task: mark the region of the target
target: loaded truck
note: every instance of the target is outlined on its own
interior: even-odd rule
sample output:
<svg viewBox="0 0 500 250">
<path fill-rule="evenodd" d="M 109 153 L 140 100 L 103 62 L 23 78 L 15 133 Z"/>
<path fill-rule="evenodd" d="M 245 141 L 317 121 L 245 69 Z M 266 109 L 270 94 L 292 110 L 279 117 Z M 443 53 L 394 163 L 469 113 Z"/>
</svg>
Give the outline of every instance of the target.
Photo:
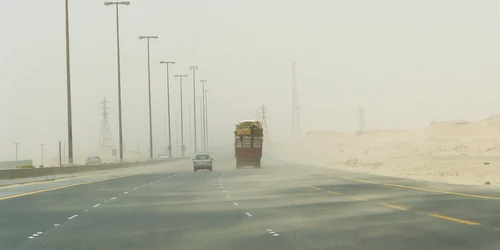
<svg viewBox="0 0 500 250">
<path fill-rule="evenodd" d="M 255 168 L 261 168 L 261 163 L 263 144 L 263 127 L 261 122 L 253 120 L 245 120 L 247 121 L 242 121 L 237 124 L 234 132 L 235 138 L 234 146 L 235 148 L 236 168 L 241 168 L 245 166 L 251 166 Z"/>
</svg>

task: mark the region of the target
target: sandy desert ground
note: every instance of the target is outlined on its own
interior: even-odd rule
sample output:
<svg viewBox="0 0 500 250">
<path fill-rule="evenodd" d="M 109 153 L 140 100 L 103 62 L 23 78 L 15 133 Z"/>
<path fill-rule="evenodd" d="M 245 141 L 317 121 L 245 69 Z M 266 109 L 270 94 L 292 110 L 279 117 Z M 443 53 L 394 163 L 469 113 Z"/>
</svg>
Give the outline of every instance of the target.
<svg viewBox="0 0 500 250">
<path fill-rule="evenodd" d="M 277 153 L 283 157 L 300 163 L 388 176 L 470 185 L 484 185 L 487 181 L 492 185 L 500 185 L 500 116 L 496 116 L 477 122 L 460 121 L 431 123 L 426 129 L 418 131 L 403 130 L 371 131 L 350 134 L 335 132 L 323 132 L 319 131 L 311 132 L 296 146 L 283 147 Z"/>
</svg>

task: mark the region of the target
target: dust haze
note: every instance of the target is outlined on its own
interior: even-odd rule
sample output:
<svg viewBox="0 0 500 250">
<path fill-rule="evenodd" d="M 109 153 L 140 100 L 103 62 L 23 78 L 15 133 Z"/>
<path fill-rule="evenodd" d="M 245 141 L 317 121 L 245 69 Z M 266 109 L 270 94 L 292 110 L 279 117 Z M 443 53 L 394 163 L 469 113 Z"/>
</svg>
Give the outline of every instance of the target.
<svg viewBox="0 0 500 250">
<path fill-rule="evenodd" d="M 463 183 L 481 183 L 486 179 L 474 175 L 463 177 L 463 169 L 482 168 L 494 167 L 494 162 L 483 157 L 494 157 L 500 126 L 493 117 L 499 113 L 498 103 L 499 33 L 495 32 L 500 21 L 498 1 L 429 1 L 407 2 L 384 0 L 369 2 L 279 0 L 243 2 L 225 0 L 209 1 L 191 0 L 170 2 L 152 0 L 132 1 L 130 6 L 120 7 L 120 29 L 124 139 L 126 144 L 125 159 L 147 157 L 149 140 L 146 42 L 136 38 L 142 35 L 157 35 L 160 39 L 151 41 L 151 67 L 154 149 L 155 155 L 164 151 L 166 134 L 166 70 L 159 60 L 176 61 L 170 68 L 173 155 L 180 155 L 180 126 L 179 83 L 173 74 L 189 74 L 184 80 L 184 139 L 189 152 L 193 146 L 189 126 L 189 108 L 193 103 L 193 81 L 189 66 L 196 65 L 199 69 L 196 74 L 197 98 L 202 96 L 199 80 L 207 79 L 210 146 L 232 149 L 234 124 L 240 120 L 255 119 L 258 108 L 263 104 L 267 107 L 269 139 L 265 139 L 281 157 L 305 163 L 385 174 L 438 180 L 464 178 Z M 13 160 L 15 156 L 15 142 L 19 144 L 18 159 L 32 159 L 37 166 L 41 160 L 41 144 L 45 144 L 45 165 L 53 165 L 57 154 L 58 140 L 67 140 L 64 10 L 63 2 L 26 0 L 6 2 L 0 10 L 3 38 L 0 42 L 0 99 L 2 119 L 0 126 L 0 161 Z M 101 125 L 101 102 L 105 95 L 110 102 L 110 126 L 115 146 L 118 142 L 115 10 L 99 1 L 72 0 L 70 6 L 71 70 L 75 161 L 81 161 L 98 150 Z M 302 141 L 292 143 L 292 61 L 296 62 Z M 363 133 L 357 133 L 360 106 L 365 108 Z M 470 163 L 461 165 L 447 166 L 458 159 Z"/>
</svg>

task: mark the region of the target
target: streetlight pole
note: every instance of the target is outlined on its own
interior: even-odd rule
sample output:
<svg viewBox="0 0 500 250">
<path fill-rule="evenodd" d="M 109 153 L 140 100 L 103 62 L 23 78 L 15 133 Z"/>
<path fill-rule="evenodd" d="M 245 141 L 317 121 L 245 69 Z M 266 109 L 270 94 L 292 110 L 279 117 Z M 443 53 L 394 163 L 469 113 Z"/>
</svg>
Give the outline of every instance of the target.
<svg viewBox="0 0 500 250">
<path fill-rule="evenodd" d="M 151 86 L 150 67 L 150 39 L 156 39 L 159 37 L 157 36 L 139 36 L 139 39 L 147 39 L 147 45 L 148 65 L 148 86 L 149 106 L 149 122 L 150 142 L 150 159 L 153 159 L 153 149 L 152 120 L 152 113 L 151 104 L 152 106 L 151 99 Z"/>
<path fill-rule="evenodd" d="M 69 7 L 68 0 L 65 0 L 65 17 L 66 49 L 66 70 L 67 92 L 67 108 L 68 138 L 69 148 L 68 146 L 69 156 L 69 163 L 72 164 L 73 162 L 73 138 L 72 133 L 72 109 L 71 92 L 71 88 L 70 65 L 70 57 L 69 34 Z"/>
<path fill-rule="evenodd" d="M 181 119 L 181 156 L 184 157 L 185 147 L 184 143 L 184 139 L 183 118 L 183 101 L 182 82 L 182 77 L 187 77 L 187 75 L 174 75 L 174 77 L 178 77 L 180 80 L 180 101 Z"/>
<path fill-rule="evenodd" d="M 18 161 L 18 147 L 20 143 L 14 143 L 16 149 L 15 154 L 15 160 Z"/>
<path fill-rule="evenodd" d="M 62 162 L 61 149 L 61 142 L 59 139 L 58 143 L 59 147 L 59 166 L 62 166 Z"/>
<path fill-rule="evenodd" d="M 190 153 L 192 153 L 192 145 L 191 147 L 192 139 L 192 129 L 191 131 L 192 125 L 192 114 L 191 109 L 192 111 L 192 105 L 190 105 L 188 106 L 189 110 L 189 135 Z"/>
<path fill-rule="evenodd" d="M 200 82 L 202 85 L 202 107 L 201 105 L 202 113 L 202 140 L 204 152 L 206 152 L 206 140 L 205 121 L 205 94 L 204 96 L 205 86 L 206 80 L 200 80 Z"/>
<path fill-rule="evenodd" d="M 40 144 L 41 146 L 41 164 L 43 167 L 44 163 L 44 145 L 46 144 Z"/>
<path fill-rule="evenodd" d="M 171 121 L 170 102 L 170 94 L 169 75 L 169 64 L 175 64 L 175 62 L 161 61 L 160 60 L 160 64 L 164 64 L 166 65 L 167 73 L 167 82 L 166 80 L 167 86 L 166 84 L 167 92 L 167 100 L 168 120 L 168 148 L 169 156 L 171 159 L 172 155 L 172 151 L 171 134 Z"/>
<path fill-rule="evenodd" d="M 198 66 L 190 66 L 190 68 L 193 72 L 193 104 L 194 122 L 194 152 L 196 155 L 197 151 L 197 138 L 196 127 L 197 129 L 196 122 L 196 83 L 195 85 L 196 80 L 195 73 L 198 68 Z"/>
<path fill-rule="evenodd" d="M 208 94 L 209 90 L 204 90 L 204 95 L 205 103 L 204 108 L 205 106 L 205 134 L 206 138 L 205 140 L 207 151 L 208 152 L 209 145 L 208 140 L 209 139 L 208 134 Z"/>
<path fill-rule="evenodd" d="M 120 54 L 120 50 L 119 27 L 119 5 L 130 5 L 130 2 L 126 1 L 124 2 L 104 2 L 104 5 L 107 6 L 115 5 L 116 9 L 116 26 L 117 48 L 117 70 L 118 92 L 118 108 L 119 130 L 119 152 L 120 162 L 123 162 L 123 146 L 122 123 L 122 116 L 121 93 L 121 77 Z"/>
</svg>

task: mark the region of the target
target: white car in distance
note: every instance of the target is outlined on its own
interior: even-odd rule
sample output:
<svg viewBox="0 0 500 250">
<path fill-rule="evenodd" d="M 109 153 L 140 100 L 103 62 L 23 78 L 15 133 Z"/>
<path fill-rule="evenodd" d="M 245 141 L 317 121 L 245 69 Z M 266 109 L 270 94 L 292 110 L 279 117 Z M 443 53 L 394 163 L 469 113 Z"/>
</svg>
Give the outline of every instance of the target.
<svg viewBox="0 0 500 250">
<path fill-rule="evenodd" d="M 210 154 L 204 153 L 198 153 L 193 159 L 193 166 L 194 172 L 195 172 L 202 169 L 212 171 L 213 167 L 213 158 Z"/>
</svg>

